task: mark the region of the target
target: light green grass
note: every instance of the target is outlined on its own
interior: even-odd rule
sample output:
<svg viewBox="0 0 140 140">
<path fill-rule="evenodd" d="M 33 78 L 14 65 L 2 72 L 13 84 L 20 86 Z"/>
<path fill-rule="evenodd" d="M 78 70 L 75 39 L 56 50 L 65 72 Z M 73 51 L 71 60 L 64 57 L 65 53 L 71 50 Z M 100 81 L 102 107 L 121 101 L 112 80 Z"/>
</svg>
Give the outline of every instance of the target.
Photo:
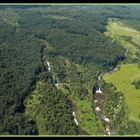
<svg viewBox="0 0 140 140">
<path fill-rule="evenodd" d="M 75 97 L 71 97 L 73 98 L 73 101 L 77 109 L 76 113 L 81 129 L 85 131 L 90 135 L 104 135 L 105 133 L 104 129 L 100 121 L 96 120 L 95 115 L 93 112 L 91 100 L 90 102 L 89 98 L 85 99 L 87 100 L 79 100 L 79 99 Z"/>
<path fill-rule="evenodd" d="M 120 70 L 119 70 L 115 72 L 110 74 L 110 73 L 104 75 L 103 78 L 107 83 L 112 83 L 117 89 L 118 90 L 123 92 L 124 93 L 126 106 L 128 107 L 127 112 L 128 119 L 133 120 L 139 122 L 140 122 L 140 90 L 135 88 L 135 86 L 130 83 L 132 83 L 131 78 L 137 77 L 137 75 L 140 75 L 140 70 L 138 66 L 139 65 L 133 64 L 123 64 L 122 66 L 121 64 Z"/>
<path fill-rule="evenodd" d="M 117 42 L 119 44 L 126 49 L 126 54 L 129 58 L 133 59 L 136 58 L 136 52 L 137 54 L 140 50 L 139 47 L 136 46 L 140 46 L 140 32 L 134 29 L 127 26 L 123 22 L 116 20 L 109 19 L 108 24 L 106 28 L 107 30 L 106 29 L 105 35 L 111 38 L 112 38 L 112 40 Z"/>
<path fill-rule="evenodd" d="M 57 15 L 49 15 L 46 17 L 52 18 L 56 20 L 73 20 L 70 18 L 65 16 Z"/>
</svg>

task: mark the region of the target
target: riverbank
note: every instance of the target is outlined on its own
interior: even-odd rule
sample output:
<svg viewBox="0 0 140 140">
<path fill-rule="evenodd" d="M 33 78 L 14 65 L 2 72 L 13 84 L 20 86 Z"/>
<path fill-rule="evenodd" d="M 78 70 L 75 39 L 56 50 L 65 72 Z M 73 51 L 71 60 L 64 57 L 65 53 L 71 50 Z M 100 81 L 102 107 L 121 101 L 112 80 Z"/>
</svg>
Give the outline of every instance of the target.
<svg viewBox="0 0 140 140">
<path fill-rule="evenodd" d="M 102 122 L 106 131 L 108 135 L 112 135 L 116 134 L 113 132 L 115 132 L 113 128 L 112 127 L 110 119 L 106 117 L 106 116 L 101 109 L 101 105 L 103 101 L 104 103 L 105 96 L 106 96 L 101 89 L 100 85 L 101 79 L 101 78 L 99 75 L 97 79 L 98 86 L 98 90 L 96 90 L 96 93 L 95 93 L 93 98 L 95 111 L 96 114 L 98 119 Z"/>
</svg>

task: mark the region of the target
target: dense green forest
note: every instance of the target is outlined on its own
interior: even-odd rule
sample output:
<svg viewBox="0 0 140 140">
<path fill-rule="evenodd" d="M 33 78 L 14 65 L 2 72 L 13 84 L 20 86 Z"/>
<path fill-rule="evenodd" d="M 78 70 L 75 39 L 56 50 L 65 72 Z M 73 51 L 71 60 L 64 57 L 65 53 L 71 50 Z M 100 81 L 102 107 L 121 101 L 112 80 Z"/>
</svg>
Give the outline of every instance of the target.
<svg viewBox="0 0 140 140">
<path fill-rule="evenodd" d="M 53 5 L 35 6 L 20 5 L 12 6 L 8 5 L 4 6 L 0 5 L 0 10 L 0 111 L 0 134 L 3 135 L 84 135 L 106 135 L 105 128 L 94 112 L 93 99 L 93 94 L 98 86 L 96 81 L 98 74 L 113 70 L 118 64 L 127 60 L 126 49 L 120 44 L 112 40 L 112 38 L 104 34 L 109 18 L 121 20 L 129 26 L 139 30 L 140 11 L 139 6 L 81 6 L 72 6 L 61 5 L 57 6 Z M 104 80 L 102 84 L 103 89 L 107 96 L 102 106 L 102 108 L 106 114 L 110 117 L 112 125 L 116 128 L 116 134 L 138 134 L 140 125 L 135 122 L 129 121 L 124 110 L 128 107 L 125 104 L 123 93 L 116 90 L 114 86 L 106 83 Z M 79 125 L 76 125 L 72 113 L 74 109 Z M 139 89 L 140 82 L 135 80 L 132 84 Z M 51 71 L 48 70 L 47 60 L 49 62 L 51 67 Z M 59 83 L 57 88 L 53 83 L 55 80 Z M 116 107 L 116 111 L 109 111 Z M 135 23 L 128 22 L 134 19 Z M 136 55 L 139 59 L 139 54 Z"/>
</svg>

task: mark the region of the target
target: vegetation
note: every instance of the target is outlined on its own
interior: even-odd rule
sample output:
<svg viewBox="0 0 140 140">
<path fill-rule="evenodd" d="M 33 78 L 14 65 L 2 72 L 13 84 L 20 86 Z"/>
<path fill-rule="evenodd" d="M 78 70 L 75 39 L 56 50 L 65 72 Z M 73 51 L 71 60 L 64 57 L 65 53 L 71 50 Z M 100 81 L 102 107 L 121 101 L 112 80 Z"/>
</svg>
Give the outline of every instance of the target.
<svg viewBox="0 0 140 140">
<path fill-rule="evenodd" d="M 0 122 L 1 129 L 0 133 L 2 134 L 6 132 L 6 133 L 15 134 L 24 134 L 24 129 L 26 129 L 25 134 L 32 134 L 29 132 L 33 129 L 30 125 L 28 129 L 23 127 L 23 133 L 19 130 L 9 129 L 13 127 L 9 125 L 13 125 L 16 121 L 17 129 L 23 126 L 19 123 L 24 120 L 24 115 L 22 115 L 22 112 L 24 112 L 24 107 L 23 102 L 26 96 L 30 94 L 36 82 L 37 75 L 43 70 L 43 66 L 41 60 L 40 61 L 41 55 L 41 44 L 39 40 L 33 39 L 35 38 L 29 35 L 28 37 L 25 33 L 18 33 L 12 26 L 5 23 L 4 23 L 0 25 L 0 32 L 1 36 L 0 38 L 1 42 L 0 47 L 0 61 L 1 59 L 0 66 L 0 103 L 1 101 L 0 107 L 1 111 L 0 116 L 1 121 Z M 27 120 L 25 120 L 25 124 L 22 125 L 28 126 L 29 125 Z M 11 124 L 6 120 L 10 119 L 11 120 Z"/>
<path fill-rule="evenodd" d="M 58 81 L 60 81 L 58 88 L 59 89 L 70 99 L 76 111 L 76 115 L 78 118 L 79 124 L 82 131 L 84 131 L 84 133 L 92 135 L 98 135 L 105 134 L 105 132 L 103 126 L 100 121 L 99 121 L 95 115 L 93 108 L 92 101 L 93 103 L 92 94 L 92 90 L 91 92 L 93 82 L 95 82 L 95 78 L 93 79 L 91 79 L 92 74 L 91 73 L 91 68 L 90 70 L 84 67 L 80 65 L 77 65 L 66 59 L 61 57 L 57 59 L 57 60 L 50 57 L 50 59 L 53 65 L 51 66 L 53 67 L 55 76 Z M 84 83 L 83 81 L 88 81 L 88 83 Z M 92 72 L 96 72 L 96 70 L 92 70 Z M 62 74 L 62 71 L 66 71 L 64 72 Z M 86 73 L 85 74 L 85 69 L 86 69 Z"/>
<path fill-rule="evenodd" d="M 126 49 L 126 54 L 128 63 L 129 62 L 135 62 L 139 61 L 139 52 L 140 48 L 139 44 L 140 44 L 139 38 L 140 36 L 140 32 L 132 28 L 128 27 L 122 22 L 115 19 L 109 19 L 109 21 L 107 27 L 107 32 L 106 30 L 105 35 L 111 37 L 113 40 L 114 41 L 119 44 Z"/>
<path fill-rule="evenodd" d="M 120 125 L 121 125 L 124 120 L 128 120 L 126 118 L 126 108 L 124 100 L 125 99 L 123 93 L 119 92 L 121 91 L 116 91 L 116 88 L 111 84 L 102 82 L 102 88 L 106 96 L 104 101 L 102 105 L 101 106 L 102 109 L 104 114 L 106 114 L 107 118 L 109 118 L 111 121 L 111 125 L 115 130 L 118 134 L 118 129 Z"/>
<path fill-rule="evenodd" d="M 40 135 L 55 135 L 53 134 L 60 135 L 74 135 L 78 134 L 78 129 L 75 124 L 73 120 L 72 111 L 72 105 L 70 101 L 64 95 L 60 90 L 56 90 L 51 84 L 43 82 L 39 82 L 36 89 L 33 93 L 26 101 L 26 112 L 25 112 L 27 116 L 31 116 L 32 118 L 36 120 L 38 130 Z"/>
<path fill-rule="evenodd" d="M 131 84 L 135 85 L 136 89 L 140 89 L 140 81 L 133 81 L 133 83 Z"/>
<path fill-rule="evenodd" d="M 108 83 L 112 83 L 117 89 L 118 90 L 124 93 L 125 101 L 127 108 L 126 112 L 129 119 L 134 121 L 139 122 L 139 112 L 140 114 L 139 106 L 140 104 L 139 99 L 140 95 L 139 94 L 139 90 L 136 89 L 131 83 L 132 80 L 139 75 L 140 71 L 139 67 L 135 64 L 123 64 L 120 69 L 120 70 L 111 74 L 106 74 L 103 76 L 104 80 Z"/>
<path fill-rule="evenodd" d="M 98 74 L 111 70 L 115 67 L 122 61 L 134 63 L 139 63 L 139 39 L 140 35 L 137 27 L 140 12 L 139 8 L 128 6 L 79 6 L 0 6 L 0 111 L 0 134 L 27 135 L 79 135 L 83 134 L 94 135 L 102 135 L 106 134 L 104 127 L 95 114 L 93 104 L 93 92 L 97 87 L 96 79 Z M 104 76 L 105 81 L 112 83 L 120 91 L 110 88 L 109 84 L 103 83 L 103 90 L 106 92 L 107 96 L 102 107 L 107 116 L 111 116 L 111 122 L 116 129 L 118 134 L 138 134 L 139 126 L 138 122 L 139 112 L 138 91 L 132 83 L 137 84 L 139 79 L 135 78 L 129 81 L 128 79 L 138 75 L 139 69 L 136 64 L 125 64 L 120 70 L 112 74 L 108 74 Z M 72 113 L 74 107 L 79 124 L 77 127 L 74 121 Z M 48 66 L 43 61 L 44 56 L 50 62 L 51 68 L 51 72 L 47 71 Z M 136 28 L 130 28 L 132 23 L 128 26 L 127 19 L 138 21 L 133 24 Z M 51 84 L 54 78 L 59 84 L 57 88 Z M 114 108 L 112 112 L 108 110 Z M 122 81 L 118 75 L 121 75 Z M 135 127 L 134 131 L 130 130 Z M 130 128 L 127 130 L 123 128 Z"/>
<path fill-rule="evenodd" d="M 139 131 L 138 131 L 140 127 L 140 123 L 136 123 L 135 121 L 130 121 L 124 120 L 126 121 L 123 121 L 119 127 L 118 134 L 121 135 L 129 135 L 127 134 L 132 135 L 140 135 Z"/>
</svg>

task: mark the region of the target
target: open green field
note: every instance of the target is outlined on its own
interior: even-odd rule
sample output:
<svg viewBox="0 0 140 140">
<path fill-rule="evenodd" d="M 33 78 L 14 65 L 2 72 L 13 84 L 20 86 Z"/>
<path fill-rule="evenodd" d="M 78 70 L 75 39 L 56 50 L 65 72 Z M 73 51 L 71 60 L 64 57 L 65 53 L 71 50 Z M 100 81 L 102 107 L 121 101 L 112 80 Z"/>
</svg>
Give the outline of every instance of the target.
<svg viewBox="0 0 140 140">
<path fill-rule="evenodd" d="M 118 90 L 124 93 L 125 98 L 125 102 L 127 107 L 128 108 L 126 112 L 127 112 L 128 119 L 133 120 L 139 122 L 140 122 L 140 90 L 135 88 L 135 86 L 131 84 L 133 80 L 139 79 L 140 77 L 140 69 L 137 64 L 123 64 L 120 69 L 115 72 L 111 73 L 106 73 L 108 74 L 103 75 L 103 79 L 108 83 L 112 83 L 117 89 Z"/>
<path fill-rule="evenodd" d="M 113 19 L 109 19 L 108 24 L 106 28 L 107 29 L 105 33 L 105 35 L 111 38 L 111 39 L 119 44 L 126 49 L 126 54 L 127 58 L 131 59 L 132 60 L 136 58 L 137 57 L 136 54 L 139 53 L 140 47 L 140 31 L 135 30 L 137 29 L 132 28 L 126 24 L 125 23 L 124 21 L 120 21 Z"/>
</svg>

